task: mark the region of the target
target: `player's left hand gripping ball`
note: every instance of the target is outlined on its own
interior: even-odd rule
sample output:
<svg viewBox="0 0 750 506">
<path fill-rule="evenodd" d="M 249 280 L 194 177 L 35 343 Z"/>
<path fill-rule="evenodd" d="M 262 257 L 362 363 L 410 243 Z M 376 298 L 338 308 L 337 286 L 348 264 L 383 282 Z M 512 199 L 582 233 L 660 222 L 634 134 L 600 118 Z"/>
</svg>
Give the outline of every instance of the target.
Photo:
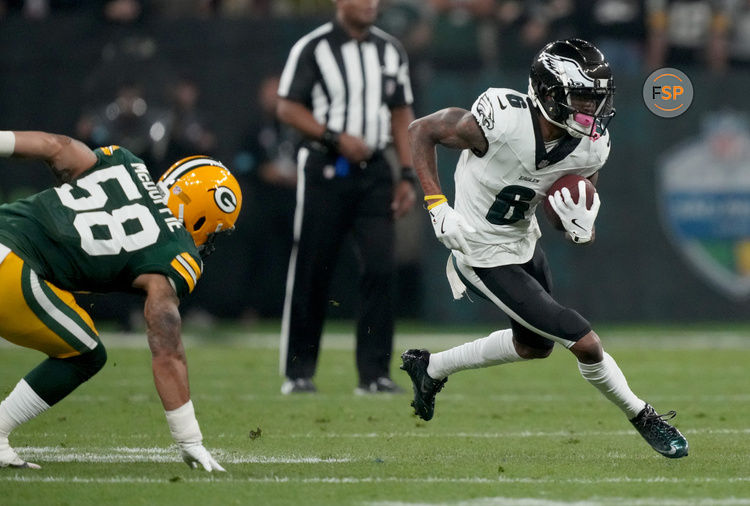
<svg viewBox="0 0 750 506">
<path fill-rule="evenodd" d="M 597 192 L 594 195 L 591 207 L 587 209 L 586 202 L 586 185 L 584 180 L 578 181 L 578 198 L 577 203 L 572 197 L 570 190 L 566 186 L 548 197 L 549 203 L 560 218 L 565 229 L 569 234 L 572 240 L 577 243 L 586 243 L 592 240 L 595 220 L 600 206 L 600 200 Z"/>
<path fill-rule="evenodd" d="M 471 233 L 477 232 L 467 221 L 445 201 L 429 210 L 431 220 L 436 237 L 447 247 L 452 250 L 458 250 L 466 254 L 470 254 L 470 249 L 464 236 L 464 232 Z"/>
</svg>

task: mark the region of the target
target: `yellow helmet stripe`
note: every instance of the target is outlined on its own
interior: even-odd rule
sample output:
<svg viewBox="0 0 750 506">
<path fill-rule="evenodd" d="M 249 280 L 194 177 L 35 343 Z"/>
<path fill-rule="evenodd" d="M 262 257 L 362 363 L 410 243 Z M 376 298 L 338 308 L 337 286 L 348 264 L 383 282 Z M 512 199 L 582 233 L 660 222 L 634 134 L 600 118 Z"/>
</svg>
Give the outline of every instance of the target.
<svg viewBox="0 0 750 506">
<path fill-rule="evenodd" d="M 186 261 L 189 266 L 196 275 L 196 280 L 200 278 L 202 273 L 202 266 L 198 264 L 192 256 L 185 252 L 179 255 L 178 258 L 182 259 L 182 260 Z"/>
<path fill-rule="evenodd" d="M 170 264 L 171 266 L 185 281 L 188 284 L 189 292 L 192 292 L 194 288 L 197 281 L 193 274 L 189 272 L 187 268 L 179 261 L 179 257 L 175 257 Z"/>
<path fill-rule="evenodd" d="M 200 159 L 208 159 L 209 157 L 205 155 L 192 155 L 184 158 L 178 161 L 173 164 L 163 173 L 158 181 L 165 182 L 168 177 L 177 171 L 185 164 L 193 160 Z"/>
</svg>

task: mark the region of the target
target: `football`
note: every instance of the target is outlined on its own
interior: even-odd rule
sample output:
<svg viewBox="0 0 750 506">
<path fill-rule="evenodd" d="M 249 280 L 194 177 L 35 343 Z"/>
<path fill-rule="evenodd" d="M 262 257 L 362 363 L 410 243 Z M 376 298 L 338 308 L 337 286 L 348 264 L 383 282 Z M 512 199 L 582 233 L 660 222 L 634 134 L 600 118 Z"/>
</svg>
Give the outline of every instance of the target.
<svg viewBox="0 0 750 506">
<path fill-rule="evenodd" d="M 585 181 L 586 189 L 586 206 L 589 210 L 593 203 L 593 199 L 596 192 L 596 188 L 590 180 L 581 176 L 574 174 L 570 174 L 562 177 L 555 181 L 548 190 L 547 197 L 551 196 L 557 191 L 567 186 L 575 203 L 579 199 L 578 182 L 582 180 Z M 547 198 L 544 199 L 544 210 L 548 220 L 556 230 L 564 231 L 564 228 L 559 217 L 550 204 Z"/>
</svg>

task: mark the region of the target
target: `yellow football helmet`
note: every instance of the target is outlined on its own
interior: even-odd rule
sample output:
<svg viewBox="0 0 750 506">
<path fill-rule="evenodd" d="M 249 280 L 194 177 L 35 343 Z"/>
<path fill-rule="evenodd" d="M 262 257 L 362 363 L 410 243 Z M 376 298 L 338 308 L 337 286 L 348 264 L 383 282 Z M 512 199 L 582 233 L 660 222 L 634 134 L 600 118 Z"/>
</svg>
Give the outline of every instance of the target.
<svg viewBox="0 0 750 506">
<path fill-rule="evenodd" d="M 242 194 L 238 181 L 222 163 L 207 156 L 197 155 L 184 158 L 173 164 L 159 179 L 159 184 L 166 193 L 166 204 L 174 216 L 182 222 L 193 238 L 196 245 L 203 256 L 213 251 L 213 241 L 217 233 L 232 231 L 242 206 Z"/>
</svg>

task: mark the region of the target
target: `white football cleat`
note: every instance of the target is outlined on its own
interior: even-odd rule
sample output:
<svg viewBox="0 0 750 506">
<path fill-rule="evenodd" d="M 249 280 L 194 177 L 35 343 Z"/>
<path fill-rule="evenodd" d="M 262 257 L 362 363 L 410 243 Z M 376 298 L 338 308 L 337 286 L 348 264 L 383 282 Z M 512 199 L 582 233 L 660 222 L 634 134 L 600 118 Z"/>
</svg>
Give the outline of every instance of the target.
<svg viewBox="0 0 750 506">
<path fill-rule="evenodd" d="M 23 461 L 18 455 L 10 446 L 7 438 L 0 438 L 0 468 L 8 467 L 13 468 L 42 469 L 39 465 L 34 463 Z"/>
</svg>

